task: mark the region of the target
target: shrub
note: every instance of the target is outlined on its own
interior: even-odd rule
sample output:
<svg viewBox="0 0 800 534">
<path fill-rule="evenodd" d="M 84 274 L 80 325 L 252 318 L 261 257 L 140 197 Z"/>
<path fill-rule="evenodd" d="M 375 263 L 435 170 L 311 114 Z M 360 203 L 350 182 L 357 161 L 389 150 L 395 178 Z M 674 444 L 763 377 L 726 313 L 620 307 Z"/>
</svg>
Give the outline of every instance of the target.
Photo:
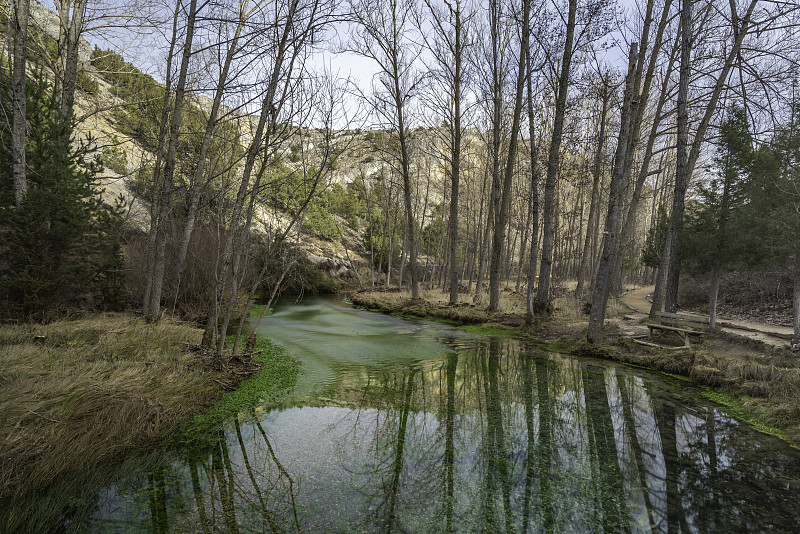
<svg viewBox="0 0 800 534">
<path fill-rule="evenodd" d="M 114 136 L 113 141 L 114 145 L 103 149 L 102 162 L 103 166 L 111 170 L 120 175 L 124 175 L 127 174 L 127 154 L 125 150 L 118 146 L 119 140 Z"/>
<path fill-rule="evenodd" d="M 332 293 L 337 290 L 336 285 L 327 274 L 316 267 L 307 257 L 300 255 L 290 267 L 281 284 L 280 293 L 298 294 L 305 293 L 309 294 Z M 299 252 L 284 244 L 283 246 L 273 247 L 272 254 L 262 254 L 260 261 L 266 275 L 258 289 L 261 295 L 270 295 L 278 281 L 285 265 Z"/>
<path fill-rule="evenodd" d="M 296 163 L 300 161 L 301 147 L 299 143 L 295 143 L 290 146 L 290 158 L 289 158 L 291 162 Z"/>
<path fill-rule="evenodd" d="M 97 93 L 99 89 L 99 83 L 84 69 L 79 67 L 76 74 L 76 87 L 85 92 L 93 95 Z"/>
</svg>

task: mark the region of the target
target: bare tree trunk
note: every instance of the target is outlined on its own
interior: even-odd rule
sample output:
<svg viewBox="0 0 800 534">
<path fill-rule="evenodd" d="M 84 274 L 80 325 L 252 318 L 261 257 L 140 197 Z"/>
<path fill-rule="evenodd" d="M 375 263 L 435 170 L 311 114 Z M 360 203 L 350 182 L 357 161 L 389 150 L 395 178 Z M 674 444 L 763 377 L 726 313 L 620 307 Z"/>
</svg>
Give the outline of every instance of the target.
<svg viewBox="0 0 800 534">
<path fill-rule="evenodd" d="M 633 167 L 633 157 L 640 143 L 641 128 L 656 66 L 663 41 L 663 35 L 669 19 L 671 0 L 665 2 L 657 30 L 646 74 L 643 72 L 648 47 L 650 27 L 652 23 L 653 0 L 648 0 L 644 24 L 641 35 L 641 52 L 636 68 L 631 116 L 632 123 L 624 167 L 625 171 L 624 184 L 630 184 Z M 623 268 L 624 251 L 631 245 L 634 228 L 644 183 L 647 176 L 649 163 L 652 152 L 652 142 L 655 138 L 649 138 L 628 208 L 623 208 L 622 226 L 618 239 L 620 243 L 620 252 L 617 256 L 613 272 L 615 277 L 612 292 L 621 289 L 624 275 Z M 660 120 L 660 116 L 666 94 L 666 84 L 659 99 L 650 134 L 655 134 Z M 672 67 L 672 54 L 664 77 L 666 82 Z M 642 87 L 642 76 L 645 82 Z"/>
<path fill-rule="evenodd" d="M 534 116 L 532 82 L 532 63 L 529 48 L 526 52 L 528 65 L 527 88 L 527 107 L 529 126 L 529 144 L 531 173 L 530 182 L 531 228 L 529 261 L 527 277 L 526 304 L 526 324 L 531 324 L 534 313 L 534 287 L 536 280 L 536 271 L 538 258 L 539 240 L 539 183 L 540 177 L 534 123 Z"/>
<path fill-rule="evenodd" d="M 585 280 L 591 256 L 590 247 L 596 232 L 595 218 L 599 218 L 599 191 L 602 174 L 602 169 L 606 131 L 606 124 L 609 100 L 611 96 L 610 80 L 607 72 L 603 81 L 603 86 L 601 95 L 602 105 L 600 117 L 600 130 L 592 170 L 593 180 L 588 221 L 579 270 L 576 292 L 579 299 L 583 298 Z M 594 271 L 588 274 L 590 280 L 594 278 Z"/>
<path fill-rule="evenodd" d="M 713 329 L 716 325 L 717 307 L 719 289 L 721 274 L 721 269 L 717 264 L 713 270 L 711 287 L 709 294 L 709 327 Z"/>
<path fill-rule="evenodd" d="M 791 345 L 794 349 L 800 346 L 800 252 L 797 252 L 795 256 L 796 258 L 795 263 L 794 278 L 793 282 L 794 286 L 793 291 L 793 335 Z"/>
<path fill-rule="evenodd" d="M 506 260 L 505 262 L 505 272 L 504 276 L 505 284 L 505 288 L 508 289 L 512 272 L 513 272 L 514 258 L 517 247 L 517 240 L 520 234 L 518 225 L 512 225 L 511 228 L 514 228 L 513 233 L 513 239 L 506 239 L 507 245 L 505 255 Z M 518 267 L 521 263 L 521 259 L 517 261 Z"/>
<path fill-rule="evenodd" d="M 222 270 L 218 279 L 216 291 L 211 304 L 202 340 L 202 345 L 210 348 L 221 345 L 216 338 L 221 337 L 224 345 L 224 331 L 220 334 L 218 330 L 218 320 L 231 269 L 235 260 L 234 241 L 237 233 L 236 229 L 241 219 L 245 201 L 250 185 L 250 180 L 258 157 L 264 144 L 265 130 L 270 130 L 277 119 L 278 110 L 282 103 L 275 101 L 276 92 L 292 32 L 294 28 L 294 17 L 297 11 L 299 0 L 292 0 L 276 49 L 274 62 L 262 104 L 260 116 L 248 150 L 230 224 L 230 230 L 223 249 L 221 261 Z M 256 187 L 264 168 L 263 164 L 256 182 Z"/>
<path fill-rule="evenodd" d="M 61 0 L 57 6 L 60 22 L 58 46 L 58 65 L 62 72 L 56 74 L 56 88 L 57 96 L 60 100 L 61 111 L 66 115 L 72 113 L 76 84 L 79 40 L 82 33 L 87 0 Z M 70 7 L 72 7 L 72 16 L 70 19 Z"/>
<path fill-rule="evenodd" d="M 383 269 L 383 264 L 384 254 L 387 248 L 386 246 L 386 242 L 389 231 L 389 224 L 390 220 L 389 215 L 389 196 L 388 192 L 385 192 L 386 200 L 384 211 L 385 215 L 385 220 L 384 229 L 382 233 L 379 254 L 379 262 L 377 266 L 377 282 L 380 286 Z"/>
<path fill-rule="evenodd" d="M 662 111 L 668 95 L 668 85 L 676 56 L 679 46 L 680 40 L 676 39 L 675 44 L 669 57 L 654 115 L 652 124 L 629 205 L 623 218 L 623 229 L 621 234 L 623 246 L 628 246 L 631 241 L 630 237 L 633 233 L 636 216 L 641 199 L 646 179 L 650 174 L 649 167 L 653 152 L 654 142 L 659 135 L 658 130 L 661 121 Z M 663 36 L 669 20 L 669 13 L 672 0 L 668 0 L 663 7 L 662 15 L 657 28 L 655 39 L 643 85 L 640 93 L 637 85 L 638 102 L 635 107 L 636 110 L 629 149 L 630 154 L 627 159 L 631 162 L 641 134 L 641 128 L 660 51 L 663 45 Z M 646 28 L 642 34 L 642 43 L 640 61 L 637 70 L 637 78 L 641 77 L 641 69 L 647 50 L 647 33 Z M 652 0 L 648 4 L 648 18 L 652 5 Z"/>
<path fill-rule="evenodd" d="M 339 234 L 341 239 L 341 243 L 344 249 L 345 253 L 347 259 L 351 269 L 354 273 L 357 279 L 360 289 L 364 289 L 363 281 L 357 267 L 354 263 L 351 257 L 344 237 L 343 232 L 337 221 L 334 218 L 334 223 Z"/>
<path fill-rule="evenodd" d="M 461 98 L 463 38 L 462 36 L 461 3 L 456 1 L 454 9 L 448 5 L 454 18 L 454 30 L 455 34 L 454 53 L 453 94 L 454 116 L 452 135 L 451 170 L 451 188 L 449 230 L 449 251 L 450 263 L 449 278 L 450 288 L 449 305 L 456 305 L 458 301 L 458 293 L 459 283 L 457 258 L 458 244 L 458 210 L 462 129 L 461 122 Z"/>
<path fill-rule="evenodd" d="M 523 4 L 523 20 L 521 44 L 520 46 L 515 98 L 505 171 L 500 211 L 496 215 L 490 273 L 490 299 L 488 310 L 498 310 L 499 300 L 500 273 L 506 228 L 509 217 L 513 174 L 517 150 L 527 66 L 526 51 L 529 46 L 530 14 L 530 0 L 525 0 Z"/>
<path fill-rule="evenodd" d="M 515 286 L 515 293 L 520 294 L 523 270 L 523 265 L 526 253 L 528 240 L 528 235 L 531 224 L 531 220 L 533 208 L 532 202 L 528 198 L 528 203 L 526 217 L 523 229 L 522 238 L 520 245 L 520 254 Z"/>
<path fill-rule="evenodd" d="M 220 106 L 232 60 L 237 50 L 239 38 L 245 22 L 245 13 L 248 4 L 246 0 L 239 14 L 239 21 L 233 37 L 227 49 L 223 67 L 216 88 L 202 143 L 197 158 L 197 163 L 190 184 L 190 194 L 189 206 L 178 253 L 176 264 L 176 274 L 177 278 L 175 299 L 177 300 L 182 275 L 185 268 L 185 262 L 199 210 L 203 187 L 200 185 L 204 175 L 206 161 L 217 124 Z"/>
<path fill-rule="evenodd" d="M 577 237 L 573 240 L 570 254 L 571 262 L 570 260 L 569 278 L 573 277 L 577 280 L 578 275 L 581 265 L 582 248 L 584 240 L 584 226 L 583 222 L 586 209 L 586 195 L 585 188 L 588 177 L 587 164 L 585 160 L 581 164 L 579 183 L 579 187 L 577 192 L 579 205 L 575 218 Z M 587 141 L 586 151 L 588 154 L 588 139 Z M 589 226 L 587 221 L 587 231 Z"/>
<path fill-rule="evenodd" d="M 411 275 L 411 291 L 413 300 L 419 298 L 419 273 L 417 255 L 417 244 L 412 202 L 412 196 L 410 172 L 410 163 L 407 151 L 406 142 L 406 134 L 403 132 L 401 144 L 403 176 L 404 200 L 407 218 L 407 234 L 409 254 L 409 268 Z M 405 128 L 404 124 L 400 128 Z M 402 119 L 399 123 L 403 123 Z"/>
<path fill-rule="evenodd" d="M 632 101 L 634 97 L 634 85 L 635 67 L 638 60 L 638 43 L 631 43 L 629 55 L 629 66 L 620 121 L 621 125 L 609 193 L 609 204 L 605 227 L 603 249 L 594 286 L 587 337 L 590 344 L 601 340 L 607 301 L 610 293 L 617 256 L 620 252 L 619 234 L 621 227 L 622 197 L 624 185 L 626 153 L 631 129 Z"/>
<path fill-rule="evenodd" d="M 734 186 L 733 181 L 735 177 L 728 168 L 723 170 L 724 175 L 722 196 L 719 209 L 718 222 L 718 237 L 714 259 L 712 283 L 709 295 L 709 327 L 713 329 L 716 325 L 718 296 L 721 271 L 728 240 L 728 223 L 730 216 L 731 190 Z"/>
<path fill-rule="evenodd" d="M 676 170 L 673 201 L 668 238 L 671 253 L 667 265 L 668 272 L 666 277 L 665 306 L 666 311 L 676 313 L 679 273 L 678 246 L 682 228 L 685 203 L 685 195 L 691 171 L 688 166 L 688 138 L 689 134 L 688 93 L 690 77 L 691 27 L 691 0 L 682 0 L 681 17 L 681 56 L 679 74 L 679 86 L 677 102 L 677 143 Z"/>
<path fill-rule="evenodd" d="M 553 132 L 549 152 L 544 198 L 542 259 L 539 274 L 539 282 L 534 303 L 534 313 L 545 313 L 549 308 L 549 296 L 550 281 L 553 264 L 553 253 L 556 230 L 556 184 L 560 160 L 560 151 L 563 132 L 572 55 L 573 42 L 576 20 L 577 0 L 569 0 L 569 11 L 567 24 L 565 45 L 561 69 L 558 82 L 558 91 L 555 110 Z"/>
<path fill-rule="evenodd" d="M 13 2 L 13 68 L 11 77 L 13 96 L 12 143 L 12 172 L 14 188 L 15 205 L 18 212 L 22 211 L 27 192 L 27 183 L 25 149 L 26 145 L 26 119 L 27 115 L 26 102 L 26 70 L 29 6 L 29 0 L 17 0 Z"/>
<path fill-rule="evenodd" d="M 404 271 L 406 263 L 406 252 L 407 246 L 405 234 L 404 233 L 403 243 L 403 247 L 401 251 L 400 266 L 398 270 L 398 289 L 402 290 L 404 279 Z"/>
<path fill-rule="evenodd" d="M 167 157 L 164 168 L 162 200 L 160 206 L 161 214 L 156 232 L 156 242 L 153 278 L 149 304 L 145 312 L 146 319 L 151 322 L 159 320 L 161 307 L 161 295 L 165 270 L 166 256 L 166 244 L 168 228 L 168 215 L 171 208 L 171 197 L 176 159 L 176 155 L 179 132 L 182 122 L 182 109 L 185 96 L 186 81 L 192 49 L 197 0 L 191 0 L 187 17 L 187 27 L 179 75 L 176 86 L 175 100 L 170 128 L 170 134 Z"/>
<path fill-rule="evenodd" d="M 675 194 L 666 247 L 670 249 L 664 301 L 666 311 L 674 313 L 677 308 L 678 285 L 680 276 L 679 267 L 678 246 L 682 232 L 685 195 L 689 180 L 700 154 L 706 131 L 713 116 L 723 88 L 727 81 L 728 75 L 739 52 L 745 36 L 751 28 L 751 20 L 752 14 L 759 0 L 751 0 L 744 17 L 739 18 L 735 11 L 735 2 L 730 3 L 732 19 L 741 21 L 738 32 L 734 32 L 735 38 L 716 81 L 715 85 L 696 132 L 690 150 L 688 146 L 688 89 L 690 65 L 691 25 L 690 0 L 684 0 L 681 15 L 682 39 L 678 102 L 677 159 Z"/>
<path fill-rule="evenodd" d="M 483 283 L 485 278 L 486 260 L 485 256 L 488 250 L 491 237 L 491 233 L 492 223 L 494 219 L 494 204 L 490 198 L 488 201 L 488 213 L 486 219 L 482 241 L 479 245 L 480 249 L 478 264 L 478 271 L 474 298 L 474 302 L 479 302 L 483 291 Z M 486 171 L 488 175 L 488 165 Z"/>
<path fill-rule="evenodd" d="M 663 311 L 664 305 L 665 290 L 667 282 L 667 273 L 669 269 L 669 262 L 671 254 L 671 242 L 667 238 L 660 263 L 657 272 L 649 317 L 655 318 L 659 312 Z"/>
<path fill-rule="evenodd" d="M 163 150 L 168 133 L 170 92 L 172 88 L 172 63 L 174 59 L 174 52 L 177 41 L 180 6 L 176 6 L 174 11 L 169 51 L 167 57 L 165 87 L 162 99 L 162 110 L 159 125 L 159 131 L 156 152 L 156 159 L 153 168 L 153 189 L 150 201 L 150 224 L 146 255 L 147 259 L 145 278 L 145 285 L 142 297 L 142 312 L 147 316 L 151 303 L 151 298 L 156 266 L 156 248 L 162 213 L 160 203 L 164 201 L 161 196 L 164 189 L 162 182 L 162 163 L 164 155 Z"/>
<path fill-rule="evenodd" d="M 501 240 L 505 229 L 497 229 L 499 215 L 502 210 L 501 206 L 503 189 L 501 182 L 502 120 L 503 70 L 501 63 L 500 36 L 500 15 L 501 5 L 498 0 L 489 1 L 490 19 L 491 48 L 492 52 L 490 69 L 492 78 L 491 85 L 492 108 L 491 113 L 491 179 L 490 210 L 494 216 L 492 223 L 493 232 L 491 250 L 487 250 L 489 257 L 489 309 L 493 309 L 492 305 L 495 286 L 499 287 L 498 275 L 494 271 L 495 265 L 499 260 L 495 260 L 495 254 L 500 255 L 502 248 L 502 242 L 496 243 L 499 234 Z"/>
<path fill-rule="evenodd" d="M 419 290 L 419 279 L 417 255 L 418 251 L 412 200 L 412 192 L 410 162 L 405 121 L 405 104 L 400 87 L 400 72 L 395 70 L 394 75 L 395 103 L 397 111 L 398 131 L 400 146 L 401 166 L 405 207 L 407 218 L 407 224 L 409 256 L 409 268 L 411 275 L 411 293 L 413 299 L 418 299 L 420 295 Z M 398 66 L 399 42 L 393 48 L 395 54 L 394 65 Z"/>
<path fill-rule="evenodd" d="M 480 238 L 480 232 L 481 224 L 479 220 L 476 220 L 475 228 L 471 233 L 471 237 L 472 243 L 469 247 L 469 251 L 465 265 L 465 277 L 467 281 L 467 292 L 472 293 L 472 284 L 476 269 L 475 262 L 477 261 L 478 251 L 478 245 Z"/>
<path fill-rule="evenodd" d="M 225 346 L 225 339 L 233 312 L 239 300 L 238 286 L 240 282 L 238 273 L 241 254 L 235 254 L 233 258 L 230 277 L 231 281 L 231 292 L 228 305 L 225 311 L 217 343 L 217 352 L 221 353 Z M 295 215 L 287 226 L 275 240 L 276 243 L 284 243 L 287 237 L 298 222 L 302 221 L 309 203 L 315 195 L 324 173 L 320 172 L 314 173 L 314 181 L 307 193 Z M 254 190 L 251 194 L 245 223 L 239 237 L 239 241 L 233 248 L 237 250 L 245 246 L 254 213 L 258 187 L 266 168 L 263 164 L 255 180 Z M 243 312 L 242 318 L 246 317 L 251 302 L 266 269 L 263 268 L 249 291 Z M 280 285 L 291 267 L 297 260 L 296 258 L 288 262 L 284 256 L 284 263 L 278 282 L 273 290 L 270 303 L 279 289 Z M 325 138 L 327 144 L 323 160 L 319 169 L 330 169 L 329 162 L 331 151 L 330 125 Z M 238 348 L 238 344 L 242 329 L 243 319 L 238 326 L 231 355 L 236 355 Z M 263 316 L 263 312 L 256 326 L 257 329 Z M 269 146 L 269 138 L 266 143 Z"/>
<path fill-rule="evenodd" d="M 371 288 L 375 289 L 375 266 L 374 261 L 375 257 L 374 252 L 374 231 L 371 231 L 370 242 L 370 274 Z M 368 225 L 371 225 L 373 220 L 371 208 L 372 204 L 369 199 L 369 193 L 367 189 L 366 182 L 364 182 L 364 200 L 367 212 Z"/>
<path fill-rule="evenodd" d="M 389 224 L 389 218 L 387 212 L 388 241 L 387 256 L 387 265 L 386 272 L 385 289 L 389 289 L 392 267 L 393 254 L 394 240 L 394 233 L 395 229 L 394 218 L 392 218 L 392 222 L 393 223 Z"/>
</svg>

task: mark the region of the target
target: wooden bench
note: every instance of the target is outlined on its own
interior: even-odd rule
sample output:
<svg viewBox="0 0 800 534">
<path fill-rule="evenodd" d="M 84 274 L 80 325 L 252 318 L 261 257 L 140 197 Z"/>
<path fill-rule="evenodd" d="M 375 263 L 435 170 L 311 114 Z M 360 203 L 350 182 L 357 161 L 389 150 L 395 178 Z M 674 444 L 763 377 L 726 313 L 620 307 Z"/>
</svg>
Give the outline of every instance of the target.
<svg viewBox="0 0 800 534">
<path fill-rule="evenodd" d="M 649 330 L 648 339 L 652 339 L 655 332 L 661 332 L 662 334 L 668 332 L 674 332 L 680 336 L 684 343 L 684 347 L 690 347 L 690 337 L 692 336 L 701 337 L 705 332 L 695 330 L 670 326 L 659 324 L 649 324 L 648 322 L 647 326 Z"/>
<path fill-rule="evenodd" d="M 680 314 L 659 311 L 655 313 L 654 318 L 659 320 L 660 322 L 669 324 L 673 326 L 677 326 L 691 328 L 708 328 L 709 317 Z"/>
</svg>

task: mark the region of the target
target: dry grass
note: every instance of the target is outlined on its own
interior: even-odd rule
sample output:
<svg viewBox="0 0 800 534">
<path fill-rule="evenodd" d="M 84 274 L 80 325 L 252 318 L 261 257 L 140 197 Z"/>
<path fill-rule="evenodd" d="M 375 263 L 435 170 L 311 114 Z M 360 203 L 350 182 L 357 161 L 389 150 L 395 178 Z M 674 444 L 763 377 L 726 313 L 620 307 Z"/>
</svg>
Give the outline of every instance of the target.
<svg viewBox="0 0 800 534">
<path fill-rule="evenodd" d="M 793 366 L 780 365 L 784 358 L 779 353 L 759 351 L 756 346 L 744 351 L 745 345 L 715 334 L 696 348 L 670 351 L 628 343 L 625 338 L 620 337 L 615 345 L 591 345 L 568 335 L 561 338 L 549 348 L 579 355 L 602 358 L 689 377 L 697 384 L 714 388 L 713 393 L 703 393 L 708 397 L 723 404 L 731 414 L 748 422 L 761 431 L 777 435 L 800 449 L 800 370 L 795 361 Z M 731 354 L 737 351 L 746 353 Z"/>
<path fill-rule="evenodd" d="M 451 320 L 466 324 L 489 323 L 497 323 L 509 326 L 519 326 L 523 324 L 526 313 L 526 305 L 525 294 L 506 291 L 501 292 L 498 311 L 490 313 L 486 311 L 489 296 L 485 293 L 476 301 L 473 294 L 460 294 L 460 303 L 456 306 L 449 306 L 449 295 L 439 290 L 420 290 L 420 300 L 413 301 L 409 290 L 374 290 L 355 293 L 352 300 L 358 305 L 388 313 L 397 313 Z M 550 316 L 536 318 L 552 325 L 573 325 L 579 323 L 586 323 L 588 319 L 584 309 L 584 303 L 575 297 L 573 292 L 567 291 L 554 299 Z M 606 315 L 609 319 L 623 315 L 629 311 L 618 299 L 609 299 Z"/>
<path fill-rule="evenodd" d="M 389 291 L 365 291 L 354 294 L 351 299 L 357 305 L 387 313 L 396 313 L 415 316 L 449 320 L 464 324 L 474 324 L 494 322 L 502 322 L 513 315 L 509 313 L 514 307 L 513 296 L 503 293 L 499 310 L 495 312 L 487 312 L 488 299 L 474 302 L 471 295 L 461 295 L 460 302 L 457 306 L 449 306 L 449 296 L 438 290 L 420 290 L 420 299 L 412 299 L 410 291 L 406 290 L 401 291 L 391 290 Z"/>
<path fill-rule="evenodd" d="M 57 322 L 47 325 L 0 326 L 0 500 L 46 487 L 54 481 L 71 473 L 83 473 L 116 458 L 136 447 L 154 442 L 166 432 L 201 411 L 222 394 L 214 372 L 205 371 L 200 357 L 183 352 L 185 342 L 198 343 L 201 331 L 185 324 L 165 322 L 154 326 L 128 314 L 107 314 L 89 319 Z"/>
</svg>

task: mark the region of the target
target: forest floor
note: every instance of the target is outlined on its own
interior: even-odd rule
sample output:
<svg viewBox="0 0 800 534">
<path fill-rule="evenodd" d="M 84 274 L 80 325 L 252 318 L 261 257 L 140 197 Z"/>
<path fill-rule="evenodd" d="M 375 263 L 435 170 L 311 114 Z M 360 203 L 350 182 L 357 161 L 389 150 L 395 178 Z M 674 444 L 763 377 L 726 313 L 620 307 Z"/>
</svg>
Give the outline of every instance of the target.
<svg viewBox="0 0 800 534">
<path fill-rule="evenodd" d="M 606 340 L 603 344 L 590 344 L 585 341 L 588 322 L 584 307 L 568 286 L 555 301 L 551 315 L 536 317 L 531 325 L 526 325 L 524 296 L 509 292 L 502 293 L 499 311 L 488 313 L 484 299 L 475 304 L 470 296 L 462 294 L 462 303 L 451 307 L 442 291 L 423 291 L 420 299 L 411 299 L 409 291 L 361 291 L 351 296 L 352 303 L 379 312 L 442 320 L 482 334 L 526 338 L 541 343 L 545 349 L 581 356 L 596 357 L 647 368 L 690 379 L 700 387 L 701 394 L 722 405 L 729 414 L 751 424 L 757 430 L 778 436 L 800 449 L 800 356 L 789 350 L 787 341 L 777 334 L 785 334 L 784 328 L 753 321 L 721 321 L 731 325 L 705 333 L 701 341 L 686 348 L 675 338 L 670 346 L 657 347 L 640 345 L 633 340 L 648 336 L 647 295 L 653 288 L 637 288 L 619 299 L 611 299 L 607 313 Z"/>
<path fill-rule="evenodd" d="M 164 320 L 154 326 L 131 314 L 110 313 L 46 324 L 0 325 L 0 508 L 51 487 L 102 469 L 135 450 L 143 450 L 160 442 L 166 435 L 218 403 L 224 395 L 262 367 L 261 358 L 250 354 L 235 358 L 221 357 L 199 346 L 202 331 L 190 325 Z"/>
</svg>

